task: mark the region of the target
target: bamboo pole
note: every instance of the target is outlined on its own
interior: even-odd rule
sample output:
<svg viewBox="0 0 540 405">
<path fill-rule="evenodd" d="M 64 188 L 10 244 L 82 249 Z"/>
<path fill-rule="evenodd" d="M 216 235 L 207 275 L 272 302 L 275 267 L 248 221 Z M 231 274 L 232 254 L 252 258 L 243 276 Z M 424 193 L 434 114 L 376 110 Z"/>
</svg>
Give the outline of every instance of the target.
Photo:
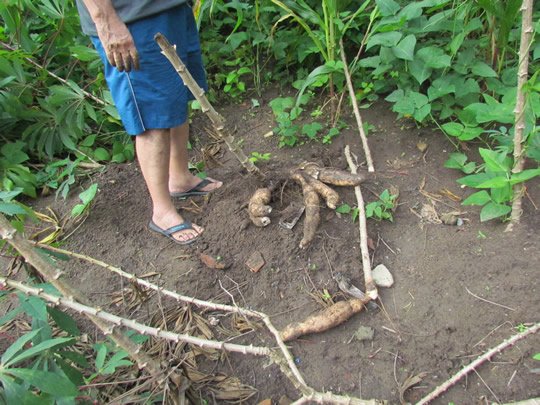
<svg viewBox="0 0 540 405">
<path fill-rule="evenodd" d="M 344 65 L 344 72 L 346 79 L 350 97 L 353 109 L 356 119 L 360 137 L 362 142 L 363 148 L 367 163 L 369 172 L 373 172 L 375 171 L 367 138 L 363 126 L 363 122 L 359 110 L 351 78 L 349 71 L 344 49 L 343 42 L 340 38 L 340 44 L 341 58 Z"/>
<path fill-rule="evenodd" d="M 511 173 L 515 174 L 520 173 L 524 169 L 525 160 L 523 146 L 523 135 L 525 127 L 525 95 L 524 86 L 526 85 L 528 77 L 529 51 L 533 34 L 532 13 L 533 15 L 533 0 L 523 0 L 521 8 L 522 14 L 522 27 L 520 43 L 519 58 L 518 80 L 515 112 L 514 151 L 514 166 Z M 512 209 L 510 217 L 510 221 L 505 230 L 507 232 L 512 231 L 514 226 L 520 222 L 520 218 L 522 214 L 522 198 L 525 191 L 525 187 L 523 183 L 518 183 L 513 186 L 513 196 Z"/>
<path fill-rule="evenodd" d="M 175 342 L 177 343 L 181 341 L 204 348 L 208 348 L 246 354 L 251 354 L 259 356 L 268 356 L 271 350 L 265 347 L 247 346 L 199 338 L 189 335 L 166 331 L 154 327 L 148 326 L 133 320 L 121 317 L 91 306 L 78 303 L 72 299 L 67 298 L 45 293 L 43 289 L 32 287 L 16 281 L 0 276 L 0 285 L 4 285 L 18 290 L 28 295 L 39 297 L 55 305 L 59 305 L 68 308 L 85 315 L 95 317 L 114 325 L 108 329 L 110 334 L 116 326 L 121 326 L 129 328 L 142 334 L 156 337 Z"/>
<path fill-rule="evenodd" d="M 420 400 L 416 405 L 423 405 L 427 404 L 449 389 L 449 388 L 455 384 L 462 378 L 498 353 L 522 339 L 537 332 L 540 328 L 540 323 L 537 323 L 525 331 L 515 335 L 504 341 L 500 344 L 479 357 L 444 383 L 439 386 L 431 393 Z"/>
<path fill-rule="evenodd" d="M 358 217 L 359 221 L 360 243 L 363 270 L 365 283 L 366 293 L 367 296 L 374 300 L 378 297 L 378 293 L 377 288 L 372 278 L 371 265 L 369 254 L 368 244 L 367 223 L 365 210 L 365 206 L 360 186 L 354 187 L 359 213 Z M 344 152 L 350 169 L 351 173 L 357 174 L 357 167 L 352 158 L 350 151 L 349 145 L 347 145 Z"/>
<path fill-rule="evenodd" d="M 0 236 L 5 240 L 22 255 L 27 262 L 32 265 L 45 280 L 53 285 L 62 295 L 68 299 L 76 301 L 84 305 L 88 305 L 89 301 L 83 295 L 61 279 L 63 272 L 58 268 L 54 268 L 51 263 L 45 260 L 34 248 L 31 243 L 24 238 L 16 231 L 2 214 L 0 214 Z M 133 360 L 137 363 L 139 368 L 147 370 L 152 376 L 157 378 L 160 383 L 164 375 L 158 362 L 149 356 L 127 337 L 111 328 L 110 324 L 98 317 L 92 314 L 88 314 L 89 319 L 106 335 L 108 335 L 116 344 L 127 352 Z"/>
<path fill-rule="evenodd" d="M 226 121 L 224 117 L 219 114 L 213 107 L 208 100 L 203 89 L 197 83 L 193 78 L 176 51 L 176 45 L 171 45 L 163 34 L 157 33 L 154 38 L 162 50 L 162 54 L 168 59 L 181 78 L 184 83 L 199 102 L 203 112 L 207 114 L 212 123 L 214 128 L 219 136 L 227 145 L 229 149 L 234 155 L 245 169 L 251 174 L 255 174 L 261 177 L 265 177 L 262 173 L 246 156 L 237 142 L 225 125 Z"/>
</svg>

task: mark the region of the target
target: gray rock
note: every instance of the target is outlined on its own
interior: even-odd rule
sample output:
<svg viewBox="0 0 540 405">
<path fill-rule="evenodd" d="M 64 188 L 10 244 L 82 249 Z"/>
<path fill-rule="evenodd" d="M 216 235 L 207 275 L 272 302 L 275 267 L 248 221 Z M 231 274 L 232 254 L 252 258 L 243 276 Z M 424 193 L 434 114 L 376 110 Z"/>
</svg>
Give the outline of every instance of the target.
<svg viewBox="0 0 540 405">
<path fill-rule="evenodd" d="M 374 281 L 377 286 L 382 287 L 391 287 L 395 283 L 392 275 L 385 265 L 381 264 L 375 267 L 372 271 L 372 276 Z"/>
<path fill-rule="evenodd" d="M 374 329 L 370 327 L 364 326 L 360 326 L 356 332 L 355 331 L 354 337 L 359 341 L 369 341 L 373 340 L 374 334 Z"/>
</svg>

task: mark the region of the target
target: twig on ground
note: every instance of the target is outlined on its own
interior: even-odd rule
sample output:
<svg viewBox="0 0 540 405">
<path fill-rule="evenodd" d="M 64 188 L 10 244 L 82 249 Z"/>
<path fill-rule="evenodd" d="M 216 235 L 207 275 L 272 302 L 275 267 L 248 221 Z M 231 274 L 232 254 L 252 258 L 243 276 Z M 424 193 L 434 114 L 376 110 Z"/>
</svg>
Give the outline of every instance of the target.
<svg viewBox="0 0 540 405">
<path fill-rule="evenodd" d="M 522 14 L 522 24 L 519 55 L 519 67 L 517 77 L 517 88 L 516 105 L 514 110 L 515 116 L 514 147 L 514 166 L 512 170 L 512 174 L 516 174 L 523 171 L 525 163 L 525 155 L 523 145 L 523 137 L 526 125 L 525 118 L 525 87 L 527 83 L 528 76 L 529 54 L 533 33 L 533 0 L 523 0 L 521 8 Z M 505 230 L 507 232 L 512 231 L 514 226 L 519 223 L 522 212 L 522 198 L 526 188 L 522 182 L 513 185 L 513 195 L 512 210 L 510 216 L 510 221 Z"/>
<path fill-rule="evenodd" d="M 340 44 L 341 56 L 344 66 L 344 71 L 348 87 L 350 99 L 352 104 L 358 127 L 360 136 L 362 143 L 368 167 L 368 172 L 375 172 L 373 162 L 366 135 L 364 130 L 361 116 L 358 107 L 355 94 L 354 89 L 348 67 L 343 44 L 343 42 L 340 38 Z"/>
<path fill-rule="evenodd" d="M 466 291 L 471 295 L 476 298 L 487 303 L 497 306 L 513 311 L 515 311 L 515 309 L 502 304 L 497 303 L 483 298 L 478 296 L 473 293 L 466 287 L 465 286 Z"/>
<path fill-rule="evenodd" d="M 360 186 L 356 186 L 354 189 L 357 200 L 357 204 L 359 212 L 358 217 L 359 221 L 360 243 L 363 270 L 365 283 L 366 293 L 371 299 L 376 299 L 378 295 L 377 289 L 372 277 L 371 270 L 371 264 L 369 254 L 367 228 L 367 224 L 364 201 L 362 195 Z M 356 164 L 353 161 L 348 144 L 345 148 L 345 154 L 351 173 L 356 174 L 357 170 Z"/>
<path fill-rule="evenodd" d="M 490 350 L 479 357 L 448 380 L 439 386 L 431 393 L 420 400 L 416 405 L 423 405 L 427 404 L 449 389 L 449 388 L 455 384 L 462 378 L 498 353 L 522 339 L 537 332 L 540 328 L 540 323 L 537 323 L 526 330 L 513 336 Z"/>
<path fill-rule="evenodd" d="M 123 326 L 134 330 L 144 335 L 148 335 L 176 342 L 183 341 L 201 347 L 262 356 L 266 356 L 270 355 L 270 349 L 265 347 L 247 346 L 227 343 L 203 339 L 184 334 L 175 333 L 148 326 L 133 320 L 121 317 L 91 306 L 78 303 L 71 299 L 52 295 L 44 292 L 43 289 L 32 287 L 16 281 L 5 278 L 0 276 L 0 283 L 23 292 L 26 294 L 39 297 L 55 305 L 60 305 L 73 310 L 79 313 L 99 318 L 113 325 L 108 328 L 106 335 L 113 333 L 115 326 Z"/>
</svg>

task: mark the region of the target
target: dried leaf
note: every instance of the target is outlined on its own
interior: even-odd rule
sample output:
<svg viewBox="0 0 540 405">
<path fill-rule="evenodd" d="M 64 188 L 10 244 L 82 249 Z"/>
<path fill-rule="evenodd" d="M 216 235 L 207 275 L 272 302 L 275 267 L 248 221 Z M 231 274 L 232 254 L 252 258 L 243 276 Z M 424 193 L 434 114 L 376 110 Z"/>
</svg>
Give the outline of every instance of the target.
<svg viewBox="0 0 540 405">
<path fill-rule="evenodd" d="M 423 141 L 419 141 L 416 145 L 418 150 L 422 153 L 423 153 L 427 150 L 428 146 L 428 144 Z"/>
<path fill-rule="evenodd" d="M 404 395 L 407 390 L 417 384 L 421 382 L 427 375 L 428 374 L 424 372 L 414 376 L 410 376 L 398 387 L 400 396 L 400 400 L 401 404 L 405 404 L 407 403 L 404 399 Z"/>
</svg>

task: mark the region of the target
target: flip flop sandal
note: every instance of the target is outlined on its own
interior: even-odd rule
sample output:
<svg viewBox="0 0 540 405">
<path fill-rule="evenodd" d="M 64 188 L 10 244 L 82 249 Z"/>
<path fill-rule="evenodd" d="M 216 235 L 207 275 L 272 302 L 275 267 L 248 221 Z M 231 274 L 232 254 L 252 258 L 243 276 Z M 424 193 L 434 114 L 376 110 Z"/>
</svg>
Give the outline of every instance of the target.
<svg viewBox="0 0 540 405">
<path fill-rule="evenodd" d="M 194 230 L 191 222 L 186 220 L 182 223 L 178 225 L 171 227 L 167 229 L 163 229 L 158 226 L 152 221 L 148 224 L 149 229 L 164 236 L 178 244 L 183 245 L 189 245 L 195 242 L 200 236 L 200 234 L 192 238 L 183 241 L 176 239 L 173 235 L 178 232 L 185 230 Z"/>
<path fill-rule="evenodd" d="M 194 187 L 187 191 L 183 192 L 176 192 L 170 193 L 170 197 L 184 199 L 193 196 L 203 196 L 209 194 L 212 190 L 206 191 L 202 189 L 210 184 L 215 183 L 207 178 L 202 180 Z"/>
</svg>

